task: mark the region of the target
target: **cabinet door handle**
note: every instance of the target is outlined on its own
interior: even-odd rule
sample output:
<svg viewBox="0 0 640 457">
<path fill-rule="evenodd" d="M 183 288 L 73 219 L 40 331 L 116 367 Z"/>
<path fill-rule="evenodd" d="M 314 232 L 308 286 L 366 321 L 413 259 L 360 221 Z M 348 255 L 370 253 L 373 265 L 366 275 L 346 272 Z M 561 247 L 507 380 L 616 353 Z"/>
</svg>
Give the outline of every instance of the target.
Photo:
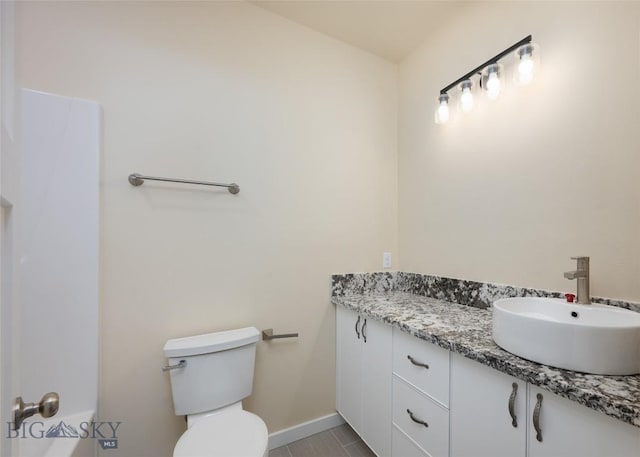
<svg viewBox="0 0 640 457">
<path fill-rule="evenodd" d="M 367 320 L 365 317 L 364 322 L 361 328 L 362 336 L 364 340 L 364 344 L 365 343 L 367 342 L 367 338 L 366 336 L 365 329 L 367 324 Z"/>
<path fill-rule="evenodd" d="M 411 355 L 407 355 L 408 360 L 414 365 L 417 366 L 422 367 L 426 369 L 429 369 L 429 365 L 428 364 L 419 362 L 414 359 Z"/>
<path fill-rule="evenodd" d="M 515 412 L 515 402 L 517 394 L 518 386 L 518 384 L 514 382 L 512 385 L 512 390 L 511 394 L 509 398 L 508 406 L 510 417 L 511 415 L 512 422 L 512 426 L 517 429 L 517 418 Z"/>
<path fill-rule="evenodd" d="M 540 427 L 540 413 L 543 397 L 539 392 L 536 396 L 537 400 L 534 410 L 533 415 L 533 423 L 536 433 L 536 437 L 537 441 L 541 442 L 543 441 L 541 428 Z"/>
<path fill-rule="evenodd" d="M 413 413 L 410 409 L 408 409 L 406 410 L 411 420 L 414 422 L 424 426 L 424 427 L 428 428 L 428 423 L 425 421 L 423 421 L 415 417 Z"/>
<path fill-rule="evenodd" d="M 360 333 L 358 329 L 358 325 L 361 319 L 361 316 L 358 315 L 357 322 L 356 320 L 355 327 L 355 331 L 358 339 L 360 339 Z"/>
</svg>

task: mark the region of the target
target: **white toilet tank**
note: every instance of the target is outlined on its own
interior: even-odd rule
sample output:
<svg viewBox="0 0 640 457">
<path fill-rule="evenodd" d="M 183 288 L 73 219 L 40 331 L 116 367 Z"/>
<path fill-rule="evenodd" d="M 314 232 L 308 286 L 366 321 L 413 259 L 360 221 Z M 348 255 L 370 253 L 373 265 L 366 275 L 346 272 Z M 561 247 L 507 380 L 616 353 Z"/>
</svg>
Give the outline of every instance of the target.
<svg viewBox="0 0 640 457">
<path fill-rule="evenodd" d="M 164 347 L 164 352 L 169 361 L 169 365 L 178 365 L 183 359 L 187 364 L 183 367 L 170 370 L 170 375 L 175 415 L 190 415 L 214 410 L 238 402 L 250 395 L 252 390 L 256 346 L 260 332 L 254 327 L 245 328 L 169 340 Z"/>
</svg>

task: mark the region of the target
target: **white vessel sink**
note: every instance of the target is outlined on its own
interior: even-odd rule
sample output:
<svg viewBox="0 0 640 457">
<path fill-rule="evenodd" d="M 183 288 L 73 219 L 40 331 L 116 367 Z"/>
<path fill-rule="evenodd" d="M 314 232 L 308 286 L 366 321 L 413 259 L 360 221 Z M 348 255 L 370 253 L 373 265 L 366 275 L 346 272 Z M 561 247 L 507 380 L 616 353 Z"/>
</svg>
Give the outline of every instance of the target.
<svg viewBox="0 0 640 457">
<path fill-rule="evenodd" d="M 627 375 L 640 373 L 640 313 L 610 306 L 596 304 L 584 305 L 568 303 L 564 300 L 532 297 L 499 299 L 493 303 L 493 340 L 503 349 L 525 359 L 556 367 L 585 373 L 609 375 Z"/>
</svg>

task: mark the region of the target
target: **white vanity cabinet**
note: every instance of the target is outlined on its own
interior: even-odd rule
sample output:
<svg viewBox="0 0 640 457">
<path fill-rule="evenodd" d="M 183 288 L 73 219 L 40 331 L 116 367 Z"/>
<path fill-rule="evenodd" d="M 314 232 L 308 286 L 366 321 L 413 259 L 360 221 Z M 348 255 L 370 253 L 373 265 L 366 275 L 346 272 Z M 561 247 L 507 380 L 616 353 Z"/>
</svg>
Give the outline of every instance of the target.
<svg viewBox="0 0 640 457">
<path fill-rule="evenodd" d="M 452 354 L 451 389 L 451 457 L 636 457 L 640 456 L 640 429 L 607 416 L 577 403 L 465 358 L 457 354 Z M 512 416 L 516 418 L 515 428 Z"/>
<path fill-rule="evenodd" d="M 337 410 L 379 457 L 640 457 L 640 429 L 474 361 L 357 313 L 337 306 Z"/>
<path fill-rule="evenodd" d="M 527 383 L 523 381 L 468 359 L 458 354 L 451 355 L 451 457 L 525 457 L 526 446 L 527 416 Z"/>
<path fill-rule="evenodd" d="M 358 314 L 343 307 L 336 307 L 336 336 L 337 410 L 375 453 L 380 457 L 391 457 L 392 356 L 392 327 Z"/>
<path fill-rule="evenodd" d="M 601 413 L 473 361 L 452 353 L 451 388 L 451 457 L 640 457 L 640 429 L 607 416 Z M 516 419 L 515 426 L 512 417 Z"/>
<path fill-rule="evenodd" d="M 640 456 L 640 429 L 609 417 L 603 414 L 534 386 L 529 386 L 529 418 L 527 422 L 528 434 L 528 457 L 635 457 Z M 537 406 L 539 410 L 539 418 L 533 422 Z"/>
</svg>

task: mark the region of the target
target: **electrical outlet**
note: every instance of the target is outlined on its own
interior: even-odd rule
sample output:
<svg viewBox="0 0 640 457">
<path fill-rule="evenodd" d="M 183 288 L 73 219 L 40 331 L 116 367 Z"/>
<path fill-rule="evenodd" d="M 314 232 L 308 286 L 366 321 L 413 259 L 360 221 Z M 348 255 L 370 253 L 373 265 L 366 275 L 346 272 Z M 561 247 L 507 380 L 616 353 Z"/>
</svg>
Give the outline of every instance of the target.
<svg viewBox="0 0 640 457">
<path fill-rule="evenodd" d="M 387 269 L 390 268 L 391 268 L 391 262 L 392 264 L 391 257 L 391 252 L 384 252 L 383 255 L 383 268 Z"/>
</svg>

